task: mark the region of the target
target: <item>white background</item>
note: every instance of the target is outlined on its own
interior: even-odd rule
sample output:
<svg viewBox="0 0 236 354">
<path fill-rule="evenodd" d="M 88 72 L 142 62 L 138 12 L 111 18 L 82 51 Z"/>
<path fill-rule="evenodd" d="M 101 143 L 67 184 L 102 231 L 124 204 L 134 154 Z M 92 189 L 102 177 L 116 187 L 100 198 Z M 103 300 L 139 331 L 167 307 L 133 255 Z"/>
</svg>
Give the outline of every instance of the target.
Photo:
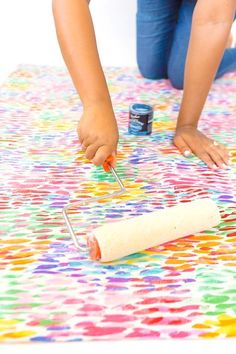
<svg viewBox="0 0 236 354">
<path fill-rule="evenodd" d="M 61 66 L 64 65 L 57 42 L 51 8 L 51 0 L 0 0 L 0 82 L 6 78 L 10 71 L 14 70 L 17 64 L 23 63 L 36 64 L 45 64 Z M 126 66 L 136 66 L 136 37 L 135 30 L 136 0 L 91 0 L 91 10 L 97 37 L 97 41 L 101 60 L 103 65 Z"/>
<path fill-rule="evenodd" d="M 0 81 L 4 79 L 10 71 L 14 69 L 17 64 L 22 63 L 39 64 L 60 65 L 64 65 L 57 42 L 51 8 L 51 0 L 0 0 Z M 96 31 L 97 39 L 100 55 L 103 65 L 128 66 L 136 66 L 135 28 L 136 0 L 91 0 L 90 6 Z"/>
<path fill-rule="evenodd" d="M 12 70 L 20 63 L 58 65 L 64 65 L 58 46 L 55 33 L 51 9 L 51 0 L 0 0 L 0 81 L 4 80 L 8 74 Z M 92 0 L 91 9 L 96 30 L 99 50 L 103 65 L 136 66 L 135 53 L 135 22 L 136 0 Z M 53 354 L 70 353 L 70 354 L 79 353 L 85 354 L 90 353 L 101 354 L 131 353 L 157 353 L 164 354 L 179 353 L 183 354 L 188 353 L 194 354 L 214 352 L 216 354 L 224 351 L 230 354 L 235 352 L 236 344 L 235 340 L 223 341 L 165 341 L 134 341 L 113 343 L 109 342 L 103 343 L 99 342 L 71 344 L 32 345 L 22 346 L 17 344 L 8 346 L 0 345 L 0 354 L 26 354 L 30 353 L 37 354 L 43 351 Z"/>
</svg>

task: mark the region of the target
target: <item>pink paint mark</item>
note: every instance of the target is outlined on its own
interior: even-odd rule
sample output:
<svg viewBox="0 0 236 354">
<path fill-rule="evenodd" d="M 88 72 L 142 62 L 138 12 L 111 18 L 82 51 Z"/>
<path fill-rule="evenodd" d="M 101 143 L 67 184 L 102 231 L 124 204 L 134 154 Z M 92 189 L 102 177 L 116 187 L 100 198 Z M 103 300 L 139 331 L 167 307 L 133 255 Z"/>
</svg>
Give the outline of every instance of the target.
<svg viewBox="0 0 236 354">
<path fill-rule="evenodd" d="M 83 307 L 78 310 L 88 312 L 99 311 L 103 311 L 105 307 L 103 306 L 91 304 L 87 304 L 89 305 L 84 305 Z"/>
<path fill-rule="evenodd" d="M 169 334 L 171 338 L 185 338 L 190 336 L 192 334 L 187 332 L 181 331 L 175 331 L 177 332 L 173 332 Z"/>
<path fill-rule="evenodd" d="M 158 331 L 154 331 L 146 329 L 139 328 L 135 328 L 132 333 L 129 334 L 125 337 L 130 338 L 156 338 L 160 337 L 160 333 Z"/>
<path fill-rule="evenodd" d="M 104 322 L 122 322 L 135 321 L 136 319 L 136 317 L 135 316 L 121 315 L 108 315 L 101 321 Z"/>
<path fill-rule="evenodd" d="M 92 326 L 85 328 L 85 330 L 84 335 L 91 336 L 104 336 L 113 334 L 117 334 L 122 332 L 127 328 L 121 327 L 104 327 Z"/>
</svg>

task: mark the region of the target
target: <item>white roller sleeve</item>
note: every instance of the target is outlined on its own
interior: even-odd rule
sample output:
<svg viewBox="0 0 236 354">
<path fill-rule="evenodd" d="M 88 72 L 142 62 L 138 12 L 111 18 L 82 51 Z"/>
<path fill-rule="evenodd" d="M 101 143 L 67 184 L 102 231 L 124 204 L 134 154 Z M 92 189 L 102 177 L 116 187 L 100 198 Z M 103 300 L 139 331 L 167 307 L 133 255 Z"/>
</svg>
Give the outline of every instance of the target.
<svg viewBox="0 0 236 354">
<path fill-rule="evenodd" d="M 182 237 L 209 229 L 219 224 L 221 219 L 219 211 L 216 204 L 211 199 L 206 198 L 179 204 L 178 205 L 125 220 L 107 224 L 92 230 L 98 242 L 101 253 L 101 262 L 106 262 L 121 258 L 130 254 L 144 250 L 176 239 Z"/>
</svg>

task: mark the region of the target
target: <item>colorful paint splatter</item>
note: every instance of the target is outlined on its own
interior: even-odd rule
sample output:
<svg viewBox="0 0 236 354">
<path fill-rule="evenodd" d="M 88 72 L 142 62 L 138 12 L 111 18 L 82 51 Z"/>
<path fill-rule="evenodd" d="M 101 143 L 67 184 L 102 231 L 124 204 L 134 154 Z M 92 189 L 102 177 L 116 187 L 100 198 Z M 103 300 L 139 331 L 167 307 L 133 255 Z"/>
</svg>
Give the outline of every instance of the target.
<svg viewBox="0 0 236 354">
<path fill-rule="evenodd" d="M 0 114 L 1 164 L 0 182 L 1 186 L 0 214 L 0 342 L 39 342 L 124 339 L 133 338 L 196 338 L 231 337 L 236 336 L 236 122 L 236 75 L 231 74 L 216 82 L 210 94 L 201 122 L 201 129 L 219 141 L 227 144 L 232 154 L 232 169 L 212 172 L 195 158 L 184 159 L 171 144 L 182 92 L 172 89 L 167 81 L 154 82 L 142 79 L 135 70 L 112 68 L 107 71 L 107 77 L 121 133 L 119 152 L 118 171 L 128 191 L 125 195 L 113 201 L 81 206 L 71 217 L 81 238 L 91 223 L 95 226 L 112 219 L 126 218 L 204 196 L 211 196 L 217 203 L 222 213 L 222 223 L 217 228 L 198 234 L 104 265 L 93 262 L 76 251 L 66 229 L 61 211 L 68 202 L 85 200 L 89 197 L 112 191 L 117 188 L 111 176 L 84 160 L 80 152 L 76 134 L 76 127 L 81 111 L 81 105 L 65 69 L 21 65 L 9 78 L 1 89 Z M 136 101 L 155 105 L 155 118 L 152 137 L 136 138 L 127 134 L 129 104 Z"/>
</svg>

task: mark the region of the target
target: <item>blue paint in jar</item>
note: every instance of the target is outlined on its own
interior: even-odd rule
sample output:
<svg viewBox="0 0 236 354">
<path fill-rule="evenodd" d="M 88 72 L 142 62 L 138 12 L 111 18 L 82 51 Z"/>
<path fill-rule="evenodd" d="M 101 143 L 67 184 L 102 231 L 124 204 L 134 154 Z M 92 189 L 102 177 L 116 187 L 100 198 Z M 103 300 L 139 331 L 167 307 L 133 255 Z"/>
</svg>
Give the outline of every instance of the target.
<svg viewBox="0 0 236 354">
<path fill-rule="evenodd" d="M 129 129 L 128 127 L 129 134 L 136 135 L 149 135 L 152 133 L 153 111 L 153 107 L 149 105 L 141 103 L 135 103 L 131 105 L 130 104 L 129 111 Z"/>
</svg>

